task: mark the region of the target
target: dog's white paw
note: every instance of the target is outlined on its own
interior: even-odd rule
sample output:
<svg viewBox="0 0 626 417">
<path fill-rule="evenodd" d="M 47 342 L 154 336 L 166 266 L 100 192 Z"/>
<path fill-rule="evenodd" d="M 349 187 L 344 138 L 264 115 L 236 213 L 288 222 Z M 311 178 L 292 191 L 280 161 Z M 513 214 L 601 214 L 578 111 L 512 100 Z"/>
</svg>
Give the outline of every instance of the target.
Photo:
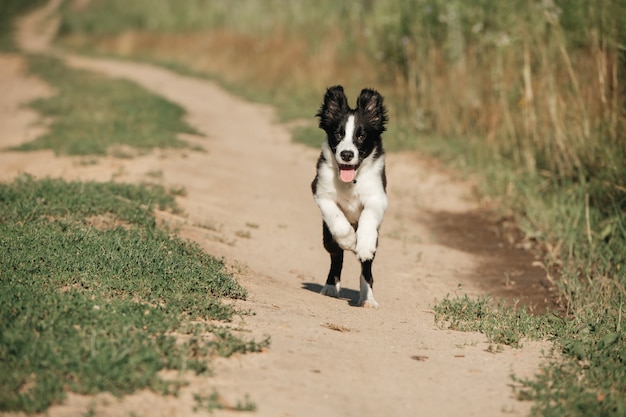
<svg viewBox="0 0 626 417">
<path fill-rule="evenodd" d="M 379 308 L 379 306 L 375 299 L 369 299 L 371 300 L 365 299 L 367 300 L 360 301 L 359 304 L 361 307 L 368 308 Z"/>
<path fill-rule="evenodd" d="M 325 284 L 319 294 L 337 298 L 338 298 L 340 293 L 341 287 L 340 283 L 337 283 L 334 285 Z"/>
<path fill-rule="evenodd" d="M 357 259 L 361 262 L 368 261 L 373 259 L 376 252 L 376 245 L 370 245 L 362 244 L 358 241 L 356 247 L 355 252 Z"/>
<path fill-rule="evenodd" d="M 357 258 L 360 262 L 368 261 L 373 259 L 376 252 L 377 246 L 378 234 L 376 229 L 369 228 L 365 227 L 359 228 L 357 235 L 357 242 L 356 246 L 355 251 Z"/>
<path fill-rule="evenodd" d="M 363 307 L 370 308 L 378 308 L 379 306 L 375 299 L 374 299 L 372 287 L 366 281 L 362 275 L 360 278 L 360 291 L 358 305 Z"/>
</svg>

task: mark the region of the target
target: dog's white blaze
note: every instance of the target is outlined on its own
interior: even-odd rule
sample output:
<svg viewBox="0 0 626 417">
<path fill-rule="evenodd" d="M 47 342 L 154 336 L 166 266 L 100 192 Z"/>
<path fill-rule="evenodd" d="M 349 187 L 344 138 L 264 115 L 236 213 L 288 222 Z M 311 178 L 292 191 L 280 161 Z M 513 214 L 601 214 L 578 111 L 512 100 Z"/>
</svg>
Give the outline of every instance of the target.
<svg viewBox="0 0 626 417">
<path fill-rule="evenodd" d="M 340 164 L 346 164 L 355 165 L 358 161 L 359 153 L 357 148 L 353 141 L 355 129 L 355 115 L 350 115 L 346 123 L 345 130 L 345 135 L 336 148 L 335 157 L 339 165 Z M 353 158 L 349 161 L 344 161 L 341 157 L 341 152 L 347 150 L 353 152 Z"/>
<path fill-rule="evenodd" d="M 345 140 L 351 143 L 353 142 L 353 138 L 355 127 L 355 117 L 354 115 L 350 115 L 346 123 L 345 136 Z"/>
</svg>

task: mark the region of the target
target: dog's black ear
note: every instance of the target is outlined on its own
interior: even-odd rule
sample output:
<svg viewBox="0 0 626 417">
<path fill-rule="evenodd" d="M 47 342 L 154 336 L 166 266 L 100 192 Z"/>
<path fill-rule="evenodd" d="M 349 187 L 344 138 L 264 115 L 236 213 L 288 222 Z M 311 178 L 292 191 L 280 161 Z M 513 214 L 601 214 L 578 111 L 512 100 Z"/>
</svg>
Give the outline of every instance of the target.
<svg viewBox="0 0 626 417">
<path fill-rule="evenodd" d="M 361 113 L 365 121 L 375 129 L 381 133 L 386 130 L 385 126 L 388 120 L 387 110 L 383 103 L 383 96 L 379 94 L 376 90 L 370 89 L 363 89 L 360 94 L 357 100 L 357 111 Z"/>
<path fill-rule="evenodd" d="M 336 124 L 338 123 L 349 109 L 348 103 L 342 86 L 339 85 L 328 88 L 325 94 L 323 103 L 316 115 L 320 120 L 319 127 L 325 130 L 333 129 Z"/>
</svg>

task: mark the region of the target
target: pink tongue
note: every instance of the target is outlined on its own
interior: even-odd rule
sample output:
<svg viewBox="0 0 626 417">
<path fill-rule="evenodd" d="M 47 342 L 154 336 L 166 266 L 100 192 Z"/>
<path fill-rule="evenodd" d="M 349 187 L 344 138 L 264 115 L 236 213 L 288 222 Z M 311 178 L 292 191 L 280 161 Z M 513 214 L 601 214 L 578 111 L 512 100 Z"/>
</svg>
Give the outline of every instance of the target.
<svg viewBox="0 0 626 417">
<path fill-rule="evenodd" d="M 356 171 L 353 166 L 349 168 L 340 168 L 340 179 L 344 182 L 351 182 L 354 180 L 355 176 L 355 171 Z"/>
</svg>

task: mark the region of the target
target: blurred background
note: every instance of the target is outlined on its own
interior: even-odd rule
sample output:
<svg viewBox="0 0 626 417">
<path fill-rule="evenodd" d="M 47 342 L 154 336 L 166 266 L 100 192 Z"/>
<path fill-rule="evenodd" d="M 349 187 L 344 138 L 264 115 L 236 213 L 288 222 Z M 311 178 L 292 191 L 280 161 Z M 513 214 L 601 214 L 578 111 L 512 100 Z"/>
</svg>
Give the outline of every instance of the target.
<svg viewBox="0 0 626 417">
<path fill-rule="evenodd" d="M 218 77 L 229 84 L 254 87 L 253 96 L 280 106 L 282 119 L 311 118 L 327 85 L 343 84 L 353 96 L 365 85 L 382 90 L 391 108 L 394 131 L 387 138 L 390 147 L 415 148 L 418 140 L 461 140 L 485 153 L 485 157 L 503 159 L 521 170 L 540 174 L 554 181 L 598 178 L 615 186 L 624 186 L 624 99 L 626 31 L 626 2 L 619 0 L 510 0 L 506 1 L 414 0 L 297 1 L 281 0 L 158 0 L 78 0 L 65 3 L 61 33 L 62 43 L 76 47 L 97 48 L 98 52 L 155 59 Z"/>
</svg>

